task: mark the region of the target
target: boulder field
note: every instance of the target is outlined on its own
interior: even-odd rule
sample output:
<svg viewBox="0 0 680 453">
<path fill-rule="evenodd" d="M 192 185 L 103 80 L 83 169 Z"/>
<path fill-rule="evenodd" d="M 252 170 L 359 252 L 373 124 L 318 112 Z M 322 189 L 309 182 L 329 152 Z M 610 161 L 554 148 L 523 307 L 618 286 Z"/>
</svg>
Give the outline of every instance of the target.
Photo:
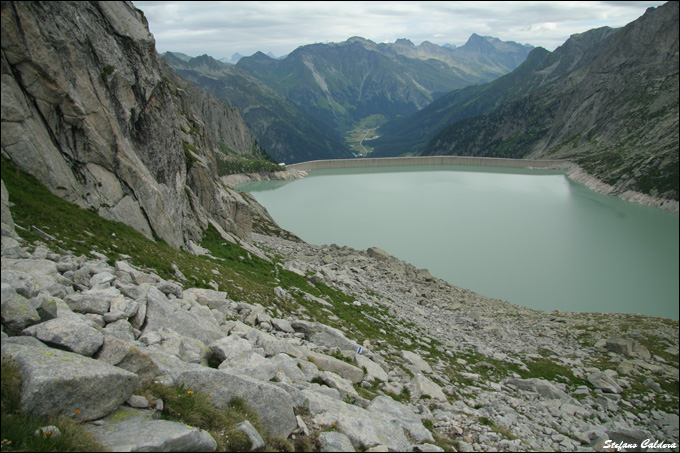
<svg viewBox="0 0 680 453">
<path fill-rule="evenodd" d="M 678 444 L 678 322 L 634 315 L 540 312 L 482 296 L 451 285 L 376 248 L 362 251 L 336 246 L 317 246 L 254 233 L 252 246 L 314 284 L 323 283 L 353 297 L 352 304 L 306 294 L 303 299 L 326 316 L 316 316 L 302 306 L 292 310 L 229 298 L 225 290 L 184 287 L 181 281 L 169 281 L 122 258 L 112 264 L 100 253 L 76 256 L 45 244 L 27 244 L 3 209 L 2 248 L 2 356 L 16 362 L 23 379 L 21 406 L 24 412 L 37 415 L 65 414 L 81 421 L 112 451 L 168 451 L 213 450 L 216 444 L 210 433 L 159 417 L 163 401 L 150 401 L 135 392 L 143 383 L 153 381 L 211 395 L 214 405 L 224 407 L 239 397 L 259 415 L 265 433 L 257 433 L 249 423 L 240 427 L 256 441 L 261 434 L 276 437 L 315 436 L 322 451 L 443 451 L 443 447 L 464 451 L 598 451 L 616 442 L 641 443 L 646 440 Z M 365 338 L 339 314 L 348 310 L 377 333 Z M 271 288 L 280 304 L 291 303 L 294 288 Z"/>
</svg>

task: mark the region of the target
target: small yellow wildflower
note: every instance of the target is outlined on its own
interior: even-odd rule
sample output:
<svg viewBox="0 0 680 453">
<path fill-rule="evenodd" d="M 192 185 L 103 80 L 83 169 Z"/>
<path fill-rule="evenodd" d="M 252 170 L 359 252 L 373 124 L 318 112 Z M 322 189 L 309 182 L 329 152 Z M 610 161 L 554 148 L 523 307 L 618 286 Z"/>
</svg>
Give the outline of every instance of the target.
<svg viewBox="0 0 680 453">
<path fill-rule="evenodd" d="M 187 394 L 193 394 L 194 392 L 189 390 L 188 392 L 187 390 Z"/>
<path fill-rule="evenodd" d="M 76 409 L 75 412 L 76 414 L 80 414 L 82 412 L 78 409 Z"/>
</svg>

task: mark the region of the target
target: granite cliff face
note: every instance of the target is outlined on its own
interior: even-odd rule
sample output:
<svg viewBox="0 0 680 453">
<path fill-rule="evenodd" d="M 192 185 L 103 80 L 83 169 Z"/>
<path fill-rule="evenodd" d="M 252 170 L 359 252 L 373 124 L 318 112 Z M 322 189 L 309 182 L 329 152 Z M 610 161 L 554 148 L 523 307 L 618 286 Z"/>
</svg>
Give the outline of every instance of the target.
<svg viewBox="0 0 680 453">
<path fill-rule="evenodd" d="M 184 247 L 199 238 L 210 222 L 231 233 L 249 239 L 251 224 L 249 208 L 241 196 L 218 183 L 214 154 L 223 145 L 241 154 L 248 153 L 257 146 L 237 111 L 185 82 L 159 59 L 143 13 L 128 2 L 3 2 L 2 10 L 2 153 L 23 170 L 35 176 L 54 193 L 85 208 L 96 210 L 102 217 L 127 223 L 151 238 L 158 237 L 174 247 Z"/>
</svg>

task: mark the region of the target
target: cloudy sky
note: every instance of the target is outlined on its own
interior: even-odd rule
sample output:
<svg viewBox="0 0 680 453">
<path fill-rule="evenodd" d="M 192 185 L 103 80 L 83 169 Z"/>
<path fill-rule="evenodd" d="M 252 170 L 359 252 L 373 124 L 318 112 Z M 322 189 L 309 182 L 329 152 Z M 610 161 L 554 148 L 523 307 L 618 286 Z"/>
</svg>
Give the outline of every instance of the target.
<svg viewBox="0 0 680 453">
<path fill-rule="evenodd" d="M 270 52 L 277 56 L 284 55 L 303 45 L 322 42 L 341 42 L 353 36 L 359 36 L 377 42 L 392 42 L 400 38 L 406 38 L 418 45 L 425 40 L 441 45 L 447 43 L 462 46 L 472 33 L 543 47 L 551 51 L 566 41 L 570 35 L 603 26 L 621 27 L 641 16 L 649 6 L 660 6 L 665 2 L 644 1 L 576 2 L 572 1 L 528 2 L 506 2 L 408 1 L 386 2 L 375 1 L 347 2 L 320 1 L 290 2 L 279 1 L 227 2 L 134 1 L 135 6 L 143 10 L 147 18 L 159 52 L 174 51 L 194 56 L 206 54 L 216 58 L 230 57 L 237 52 L 248 57 L 257 51 Z"/>
</svg>

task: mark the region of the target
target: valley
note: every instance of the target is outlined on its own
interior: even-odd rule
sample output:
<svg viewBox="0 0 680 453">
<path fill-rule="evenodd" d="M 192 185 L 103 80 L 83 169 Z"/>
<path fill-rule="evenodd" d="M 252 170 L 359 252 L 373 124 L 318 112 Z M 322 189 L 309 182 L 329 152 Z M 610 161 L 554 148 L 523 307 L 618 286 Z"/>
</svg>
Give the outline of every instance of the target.
<svg viewBox="0 0 680 453">
<path fill-rule="evenodd" d="M 372 115 L 360 121 L 352 130 L 345 133 L 344 137 L 356 157 L 369 157 L 369 156 L 373 149 L 370 145 L 370 141 L 378 138 L 377 129 L 388 120 L 382 115 Z"/>
<path fill-rule="evenodd" d="M 390 153 L 432 163 L 458 159 L 485 163 L 502 156 L 508 166 L 549 166 L 567 160 L 570 177 L 602 192 L 677 210 L 678 128 L 677 102 L 678 18 L 676 1 L 651 9 L 622 29 L 601 28 L 574 35 L 555 51 L 467 32 L 465 44 L 458 47 L 393 37 L 380 43 L 357 36 L 301 46 L 280 60 L 259 52 L 230 65 L 202 53 L 156 52 L 163 34 L 153 34 L 149 10 L 160 6 L 180 39 L 193 14 L 178 15 L 181 4 L 114 2 L 2 2 L 2 228 L 2 451 L 601 451 L 616 443 L 663 445 L 678 450 L 678 320 L 660 316 L 531 309 L 451 284 L 426 268 L 393 256 L 374 241 L 354 247 L 310 244 L 278 225 L 266 207 L 232 186 L 245 180 L 275 180 L 288 188 L 310 180 L 302 166 L 369 166 Z M 522 227 L 532 238 L 575 235 L 573 212 L 549 200 L 540 206 L 566 229 Z M 239 17 L 235 2 L 221 17 L 211 2 L 208 18 L 234 35 L 266 17 L 261 9 Z M 429 227 L 443 228 L 450 239 L 462 219 L 449 224 L 433 222 L 397 234 L 400 244 L 415 245 Z M 426 195 L 407 213 L 397 197 L 390 211 L 417 219 L 442 205 Z M 264 25 L 276 31 L 290 3 L 265 4 L 283 13 Z M 368 232 L 371 212 L 348 227 Z M 525 194 L 540 197 L 563 192 L 533 187 Z M 504 274 L 481 266 L 481 278 L 496 279 Z M 622 229 L 611 225 L 603 236 L 613 240 Z M 449 191 L 452 199 L 469 200 L 464 191 Z M 648 305 L 652 292 L 640 295 L 634 303 Z M 198 33 L 208 46 L 213 27 Z M 398 178 L 383 186 L 407 190 Z M 487 203 L 474 201 L 473 220 Z M 367 198 L 380 192 L 368 187 L 359 195 Z M 617 223 L 630 216 L 613 208 Z M 652 224 L 644 238 L 658 239 Z M 350 182 L 326 197 L 340 196 Z M 191 13 L 206 6 L 193 1 Z M 337 210 L 323 216 L 332 223 Z M 428 178 L 419 185 L 437 185 Z"/>
</svg>

